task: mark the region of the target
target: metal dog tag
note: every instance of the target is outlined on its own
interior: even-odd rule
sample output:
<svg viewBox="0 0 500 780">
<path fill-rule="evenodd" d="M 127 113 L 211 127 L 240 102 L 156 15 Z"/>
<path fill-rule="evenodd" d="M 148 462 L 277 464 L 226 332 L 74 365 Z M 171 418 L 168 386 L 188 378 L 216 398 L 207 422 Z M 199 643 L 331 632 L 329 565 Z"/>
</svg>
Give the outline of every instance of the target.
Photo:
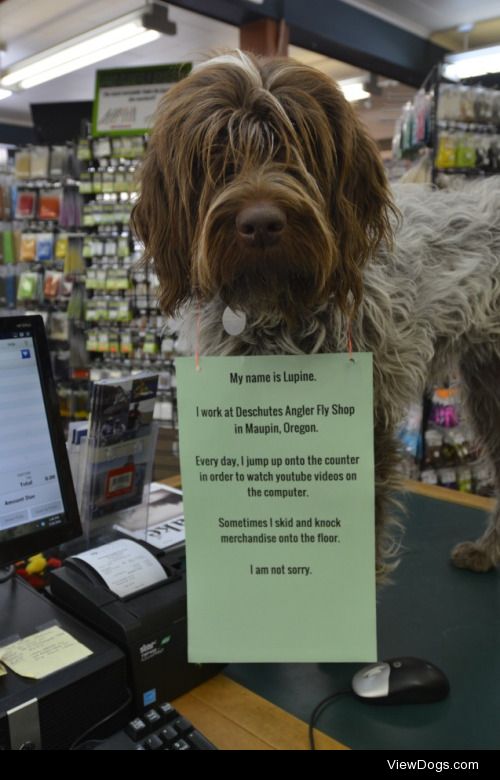
<svg viewBox="0 0 500 780">
<path fill-rule="evenodd" d="M 246 316 L 244 312 L 238 311 L 233 311 L 228 305 L 224 311 L 222 317 L 222 322 L 225 332 L 232 336 L 238 336 L 243 332 L 246 326 Z"/>
</svg>

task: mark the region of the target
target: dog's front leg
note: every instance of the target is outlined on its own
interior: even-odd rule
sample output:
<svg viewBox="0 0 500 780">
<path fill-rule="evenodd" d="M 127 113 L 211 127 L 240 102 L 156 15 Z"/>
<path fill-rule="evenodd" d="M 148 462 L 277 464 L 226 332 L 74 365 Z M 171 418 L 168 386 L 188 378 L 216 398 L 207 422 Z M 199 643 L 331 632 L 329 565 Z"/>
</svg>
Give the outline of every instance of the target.
<svg viewBox="0 0 500 780">
<path fill-rule="evenodd" d="M 399 541 L 394 534 L 401 535 L 401 524 L 394 510 L 401 510 L 401 505 L 397 498 L 397 494 L 401 492 L 401 473 L 398 467 L 400 459 L 400 447 L 394 433 L 387 425 L 377 421 L 380 417 L 376 414 L 375 431 L 375 511 L 376 533 L 376 570 L 377 584 L 383 584 L 388 581 L 388 576 L 397 564 L 397 556 L 399 549 Z"/>
<path fill-rule="evenodd" d="M 470 416 L 470 420 L 476 431 L 482 451 L 491 464 L 494 475 L 497 504 L 490 516 L 486 530 L 480 538 L 473 542 L 465 542 L 458 545 L 452 551 L 452 561 L 457 567 L 479 572 L 484 572 L 494 568 L 500 560 L 500 395 L 500 356 L 492 346 L 481 347 L 477 346 L 464 357 L 461 366 L 461 373 L 464 387 L 466 406 Z"/>
</svg>

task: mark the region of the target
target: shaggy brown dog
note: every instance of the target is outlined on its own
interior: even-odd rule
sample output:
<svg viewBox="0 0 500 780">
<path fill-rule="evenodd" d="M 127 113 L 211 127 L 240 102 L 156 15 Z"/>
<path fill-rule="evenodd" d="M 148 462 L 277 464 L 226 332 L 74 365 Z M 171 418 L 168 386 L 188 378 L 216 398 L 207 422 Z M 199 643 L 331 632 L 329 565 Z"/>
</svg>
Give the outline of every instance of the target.
<svg viewBox="0 0 500 780">
<path fill-rule="evenodd" d="M 221 67 L 224 63 L 217 57 L 169 90 L 160 109 L 142 171 L 141 197 L 134 211 L 134 227 L 146 246 L 145 259 L 153 258 L 161 286 L 160 302 L 163 312 L 170 312 L 194 296 L 207 301 L 218 295 L 235 307 L 254 299 L 262 310 L 277 306 L 286 317 L 298 307 L 310 307 L 333 297 L 342 310 L 350 313 L 363 297 L 362 269 L 383 238 L 390 238 L 389 212 L 392 207 L 384 170 L 377 150 L 342 93 L 329 78 L 317 71 L 289 60 L 277 59 L 258 63 L 259 81 L 255 84 L 256 59 L 241 54 L 241 67 Z M 286 213 L 287 229 L 276 244 L 257 247 L 241 241 L 234 227 L 235 216 L 251 203 L 273 204 Z"/>
<path fill-rule="evenodd" d="M 141 174 L 141 192 L 132 217 L 135 229 L 145 246 L 145 260 L 153 260 L 160 282 L 160 305 L 170 315 L 183 303 L 196 300 L 203 305 L 200 347 L 209 354 L 296 354 L 345 351 L 351 331 L 355 350 L 373 352 L 377 543 L 377 573 L 381 578 L 389 569 L 388 506 L 398 485 L 396 427 L 411 401 L 423 393 L 428 378 L 435 382 L 455 364 L 462 367 L 472 417 L 500 483 L 500 403 L 497 390 L 500 373 L 500 192 L 491 184 L 464 198 L 408 188 L 399 202 L 404 218 L 398 221 L 377 149 L 335 83 L 315 69 L 284 59 L 262 61 L 238 51 L 209 60 L 168 91 L 161 105 Z M 455 564 L 481 571 L 493 567 L 500 557 L 500 511 L 495 511 L 485 534 L 478 542 L 459 545 L 454 552 Z M 248 324 L 239 338 L 226 335 L 221 324 L 225 305 L 244 311 Z"/>
</svg>

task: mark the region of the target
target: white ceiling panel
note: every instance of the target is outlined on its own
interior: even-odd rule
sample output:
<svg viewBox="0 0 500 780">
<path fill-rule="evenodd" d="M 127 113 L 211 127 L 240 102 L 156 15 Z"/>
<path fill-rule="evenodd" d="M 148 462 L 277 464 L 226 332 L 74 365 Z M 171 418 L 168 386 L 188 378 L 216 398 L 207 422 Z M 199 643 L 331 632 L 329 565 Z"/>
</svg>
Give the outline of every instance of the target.
<svg viewBox="0 0 500 780">
<path fill-rule="evenodd" d="M 402 27 L 425 37 L 435 31 L 448 28 L 465 23 L 475 22 L 500 16 L 500 0 L 342 0 L 349 4 L 375 14 Z"/>
</svg>

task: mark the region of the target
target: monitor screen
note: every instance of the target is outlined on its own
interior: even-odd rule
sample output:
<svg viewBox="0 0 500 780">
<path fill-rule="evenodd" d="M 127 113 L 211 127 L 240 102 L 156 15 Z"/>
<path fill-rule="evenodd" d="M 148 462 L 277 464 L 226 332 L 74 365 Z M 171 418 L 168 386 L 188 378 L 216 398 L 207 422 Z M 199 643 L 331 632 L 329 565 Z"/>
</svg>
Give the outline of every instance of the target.
<svg viewBox="0 0 500 780">
<path fill-rule="evenodd" d="M 44 550 L 81 534 L 80 522 L 59 413 L 43 322 L 40 316 L 0 318 L 0 567 Z"/>
</svg>

